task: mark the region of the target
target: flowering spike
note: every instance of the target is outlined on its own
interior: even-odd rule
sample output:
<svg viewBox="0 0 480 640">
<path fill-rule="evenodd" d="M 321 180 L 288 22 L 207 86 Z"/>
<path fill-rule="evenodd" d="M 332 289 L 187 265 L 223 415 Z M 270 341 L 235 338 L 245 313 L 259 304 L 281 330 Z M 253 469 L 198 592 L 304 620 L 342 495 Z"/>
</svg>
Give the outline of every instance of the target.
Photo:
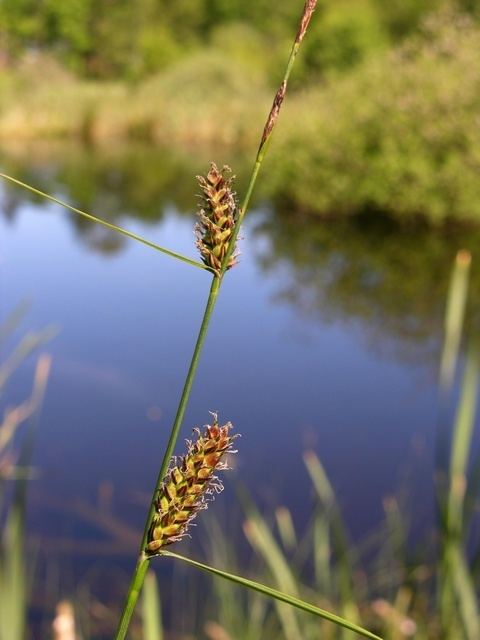
<svg viewBox="0 0 480 640">
<path fill-rule="evenodd" d="M 201 207 L 198 213 L 199 221 L 195 226 L 195 230 L 197 238 L 196 245 L 200 252 L 203 262 L 214 270 L 220 276 L 222 264 L 229 248 L 230 240 L 233 234 L 237 215 L 237 205 L 234 192 L 232 190 L 233 176 L 228 176 L 232 171 L 226 164 L 220 172 L 215 163 L 211 163 L 210 170 L 206 176 L 196 176 L 202 190 Z M 233 253 L 226 268 L 231 268 L 236 262 L 236 257 Z"/>
<path fill-rule="evenodd" d="M 165 546 L 181 540 L 186 534 L 188 527 L 198 511 L 207 507 L 207 502 L 214 492 L 220 492 L 223 488 L 221 480 L 215 476 L 215 471 L 227 469 L 222 459 L 226 453 L 234 453 L 232 446 L 234 436 L 230 436 L 231 423 L 220 426 L 217 419 L 217 415 L 213 413 L 213 425 L 206 425 L 203 435 L 198 429 L 194 430 L 198 438 L 193 442 L 187 441 L 187 454 L 178 459 L 174 458 L 172 464 L 163 481 L 155 502 L 155 513 L 148 535 L 146 553 L 156 554 Z"/>
</svg>

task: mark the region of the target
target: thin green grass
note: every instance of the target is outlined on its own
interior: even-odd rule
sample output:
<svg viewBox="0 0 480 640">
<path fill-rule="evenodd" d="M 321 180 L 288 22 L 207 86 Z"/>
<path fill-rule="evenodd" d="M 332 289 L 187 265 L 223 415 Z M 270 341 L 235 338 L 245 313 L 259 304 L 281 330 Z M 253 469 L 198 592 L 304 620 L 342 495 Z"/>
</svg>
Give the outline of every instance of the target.
<svg viewBox="0 0 480 640">
<path fill-rule="evenodd" d="M 157 580 L 154 572 L 150 571 L 146 577 L 143 591 L 142 604 L 143 640 L 163 640 L 163 631 L 161 611 L 158 586 Z"/>
<path fill-rule="evenodd" d="M 247 517 L 244 526 L 244 532 L 248 540 L 259 556 L 265 561 L 277 587 L 281 590 L 298 598 L 297 579 L 290 567 L 280 547 L 277 543 L 269 527 L 251 501 L 244 496 L 242 500 Z M 281 604 L 276 604 L 278 615 L 282 623 L 283 633 L 287 640 L 293 640 L 301 636 L 299 624 L 296 612 Z"/>
<path fill-rule="evenodd" d="M 27 486 L 32 475 L 30 466 L 38 415 L 41 409 L 50 372 L 50 358 L 46 354 L 38 359 L 31 396 L 22 404 L 6 411 L 0 426 L 0 519 L 4 524 L 0 539 L 0 640 L 24 640 L 28 615 L 28 597 L 33 575 L 33 548 L 27 550 L 25 536 L 25 518 Z M 14 372 L 31 352 L 44 343 L 52 332 L 48 331 L 43 333 L 31 334 L 19 344 L 0 369 L 1 377 L 0 394 Z M 3 337 L 12 333 L 25 310 L 22 305 L 7 320 L 0 331 Z M 24 431 L 18 459 L 13 467 L 8 464 L 14 446 L 14 442 L 21 429 Z"/>
<path fill-rule="evenodd" d="M 285 603 L 302 611 L 313 614 L 337 625 L 354 632 L 363 637 L 370 638 L 374 640 L 382 640 L 379 636 L 370 632 L 365 629 L 338 616 L 314 606 L 300 599 L 281 592 L 277 590 L 256 582 L 224 571 L 169 551 L 165 551 L 161 554 L 166 557 L 171 557 L 182 561 L 203 571 L 217 576 L 258 592 L 275 600 Z"/>
<path fill-rule="evenodd" d="M 461 395 L 453 430 L 447 492 L 444 501 L 444 512 L 442 538 L 442 555 L 440 593 L 440 603 L 444 627 L 450 634 L 461 628 L 466 639 L 473 640 L 480 637 L 480 619 L 477 593 L 468 565 L 467 553 L 468 531 L 465 526 L 464 504 L 469 482 L 469 463 L 471 454 L 473 430 L 476 412 L 479 375 L 479 353 L 476 344 L 469 347 L 462 384 Z"/>
<path fill-rule="evenodd" d="M 443 389 L 449 389 L 452 383 L 457 365 L 459 354 L 467 301 L 469 275 L 471 262 L 471 255 L 466 251 L 459 251 L 456 256 L 450 282 L 445 316 L 444 341 L 440 365 L 440 384 Z"/>
<path fill-rule="evenodd" d="M 0 177 L 50 201 L 63 207 L 83 217 L 88 220 L 136 241 L 148 247 L 195 267 L 208 270 L 208 267 L 203 264 L 157 244 L 136 234 L 111 223 L 94 215 L 72 206 L 21 181 L 13 177 L 0 173 Z"/>
</svg>

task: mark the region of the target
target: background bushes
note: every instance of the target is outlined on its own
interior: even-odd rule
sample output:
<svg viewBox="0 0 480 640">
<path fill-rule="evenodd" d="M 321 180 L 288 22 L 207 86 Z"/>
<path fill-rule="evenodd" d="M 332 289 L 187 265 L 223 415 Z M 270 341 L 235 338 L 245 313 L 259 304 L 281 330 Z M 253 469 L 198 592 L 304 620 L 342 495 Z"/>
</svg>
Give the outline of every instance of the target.
<svg viewBox="0 0 480 640">
<path fill-rule="evenodd" d="M 480 220 L 480 66 L 480 28 L 464 16 L 447 11 L 428 19 L 421 34 L 385 56 L 372 58 L 360 68 L 342 78 L 311 89 L 300 99 L 290 104 L 291 113 L 275 143 L 280 146 L 274 158 L 274 191 L 289 202 L 318 214 L 351 214 L 367 210 L 380 210 L 405 220 L 421 215 L 426 216 L 435 224 L 451 219 Z"/>
</svg>

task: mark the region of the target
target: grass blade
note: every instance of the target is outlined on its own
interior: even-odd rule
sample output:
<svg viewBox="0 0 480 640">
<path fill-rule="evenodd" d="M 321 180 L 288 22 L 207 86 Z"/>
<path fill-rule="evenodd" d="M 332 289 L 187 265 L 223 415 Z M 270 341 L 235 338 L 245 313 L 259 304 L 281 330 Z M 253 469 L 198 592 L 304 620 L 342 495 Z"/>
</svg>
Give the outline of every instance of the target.
<svg viewBox="0 0 480 640">
<path fill-rule="evenodd" d="M 251 545 L 263 559 L 267 565 L 279 588 L 296 596 L 298 595 L 298 588 L 297 581 L 291 570 L 289 562 L 271 532 L 267 524 L 245 492 L 241 492 L 241 500 L 248 518 L 244 525 L 244 532 Z M 297 617 L 294 611 L 282 605 L 278 605 L 277 610 L 287 640 L 294 639 L 302 636 Z"/>
<path fill-rule="evenodd" d="M 288 550 L 293 550 L 298 546 L 298 542 L 292 517 L 290 511 L 285 507 L 280 507 L 276 509 L 275 515 L 277 526 L 284 548 Z"/>
<path fill-rule="evenodd" d="M 17 491 L 14 501 L 9 511 L 5 527 L 5 538 L 0 567 L 0 571 L 2 578 L 0 585 L 1 611 L 0 640 L 22 640 L 25 632 L 26 606 L 26 569 L 24 561 L 24 504 L 21 493 Z"/>
<path fill-rule="evenodd" d="M 23 640 L 25 633 L 27 602 L 28 573 L 24 550 L 25 544 L 25 509 L 26 503 L 27 477 L 21 477 L 15 480 L 12 503 L 8 512 L 5 527 L 5 533 L 0 550 L 0 640 Z M 35 424 L 35 416 L 40 411 L 49 375 L 51 361 L 49 357 L 45 355 L 39 358 L 36 370 L 31 402 L 36 412 L 32 419 L 29 432 L 25 438 L 19 460 L 22 466 L 28 466 L 31 457 Z"/>
<path fill-rule="evenodd" d="M 259 594 L 247 591 L 245 601 L 239 602 L 238 592 L 234 584 L 226 581 L 213 581 L 213 596 L 215 604 L 216 621 L 234 638 L 242 638 L 242 640 L 256 640 L 261 636 L 265 629 L 267 615 L 268 603 Z M 233 571 L 237 570 L 240 561 L 236 554 L 236 547 L 230 543 L 232 538 L 225 531 L 221 524 L 211 510 L 205 520 L 207 528 L 206 545 L 206 555 L 209 564 L 219 566 L 229 566 Z M 248 611 L 249 615 L 245 617 L 245 606 Z"/>
<path fill-rule="evenodd" d="M 71 211 L 93 222 L 101 225 L 109 229 L 117 232 L 127 237 L 167 255 L 175 258 L 198 268 L 210 271 L 210 268 L 202 263 L 160 246 L 155 243 L 144 238 L 136 234 L 79 209 L 68 204 L 17 179 L 5 174 L 0 173 L 0 177 L 13 183 Z"/>
<path fill-rule="evenodd" d="M 317 509 L 314 516 L 313 530 L 312 534 L 313 538 L 312 542 L 314 555 L 314 560 L 315 580 L 317 587 L 322 593 L 326 594 L 331 591 L 331 568 L 330 564 L 331 558 L 330 529 L 326 516 Z"/>
<path fill-rule="evenodd" d="M 480 637 L 480 620 L 476 592 L 472 577 L 470 574 L 464 553 L 460 548 L 454 549 L 453 576 L 453 581 L 459 608 L 461 618 L 463 625 L 465 636 L 468 640 L 478 640 Z"/>
<path fill-rule="evenodd" d="M 297 594 L 297 584 L 295 579 L 290 570 L 287 559 L 283 555 L 281 550 L 263 521 L 252 519 L 246 521 L 244 525 L 244 531 L 247 538 L 252 546 L 259 554 L 267 564 L 278 586 L 282 589 L 290 592 L 296 596 Z M 297 617 L 293 610 L 277 603 L 277 607 L 278 615 L 281 621 L 284 633 L 287 640 L 293 640 L 302 636 Z"/>
<path fill-rule="evenodd" d="M 465 501 L 469 487 L 468 468 L 471 449 L 477 401 L 477 390 L 479 378 L 479 353 L 477 344 L 473 344 L 468 351 L 461 389 L 461 394 L 453 431 L 450 458 L 448 488 L 445 503 L 445 517 L 443 523 L 443 549 L 441 565 L 440 599 L 444 628 L 450 632 L 461 625 L 467 640 L 473 640 L 480 637 L 480 619 L 475 588 L 469 571 L 463 546 L 468 534 L 465 515 Z"/>
<path fill-rule="evenodd" d="M 162 621 L 158 587 L 156 577 L 153 571 L 149 571 L 146 576 L 142 594 L 143 599 L 142 603 L 143 633 L 144 640 L 163 640 Z"/>
<path fill-rule="evenodd" d="M 339 593 L 342 603 L 342 612 L 350 618 L 358 619 L 358 610 L 354 596 L 352 580 L 353 572 L 350 559 L 351 549 L 348 538 L 348 534 L 341 515 L 332 486 L 320 461 L 313 451 L 307 451 L 304 455 L 304 462 L 315 489 L 320 506 L 324 511 L 329 522 L 332 534 L 331 539 L 331 545 L 338 561 L 338 569 L 336 573 L 338 577 Z"/>
<path fill-rule="evenodd" d="M 467 300 L 469 274 L 471 261 L 471 255 L 467 250 L 462 250 L 457 253 L 453 269 L 448 293 L 445 320 L 445 335 L 440 367 L 440 384 L 443 389 L 447 389 L 451 386 L 457 365 Z"/>
<path fill-rule="evenodd" d="M 462 386 L 460 402 L 455 421 L 450 462 L 450 482 L 447 509 L 446 525 L 448 534 L 461 533 L 463 526 L 463 509 L 467 480 L 467 469 L 472 440 L 477 400 L 477 390 L 479 374 L 478 366 L 479 353 L 476 345 L 469 349 Z"/>
<path fill-rule="evenodd" d="M 307 612 L 329 621 L 337 625 L 354 632 L 361 636 L 375 640 L 382 640 L 380 637 L 365 629 L 343 618 L 332 613 L 319 608 L 300 599 L 289 595 L 275 589 L 240 576 L 234 575 L 178 554 L 168 551 L 163 551 L 161 555 L 167 557 L 175 558 L 199 569 L 253 590 Z"/>
</svg>

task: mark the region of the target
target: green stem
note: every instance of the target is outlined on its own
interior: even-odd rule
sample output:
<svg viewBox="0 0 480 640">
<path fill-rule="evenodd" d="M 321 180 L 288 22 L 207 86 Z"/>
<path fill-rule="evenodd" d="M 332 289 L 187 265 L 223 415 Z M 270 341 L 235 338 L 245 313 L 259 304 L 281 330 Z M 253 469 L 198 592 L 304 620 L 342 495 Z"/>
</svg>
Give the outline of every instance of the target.
<svg viewBox="0 0 480 640">
<path fill-rule="evenodd" d="M 250 178 L 245 195 L 241 203 L 235 227 L 222 267 L 222 272 L 225 272 L 235 248 L 236 242 L 243 220 L 248 209 L 260 169 L 268 149 L 270 140 L 277 121 L 283 98 L 277 106 L 276 112 L 274 112 L 277 96 L 279 95 L 278 91 L 275 100 L 266 122 L 263 135 L 259 146 Z M 283 95 L 285 95 L 288 82 L 301 42 L 296 38 L 292 47 L 280 88 L 283 88 Z M 269 122 L 271 119 L 271 127 L 268 129 Z"/>
<path fill-rule="evenodd" d="M 201 352 L 207 333 L 211 317 L 216 303 L 221 283 L 221 279 L 214 275 L 212 282 L 202 321 L 195 346 L 190 365 L 186 378 L 168 443 L 165 451 L 152 498 L 149 514 L 145 528 L 142 543 L 142 550 L 143 552 L 147 539 L 148 532 L 155 509 L 155 501 L 156 495 L 167 472 L 174 450 L 188 402 L 191 390 L 195 376 Z"/>
<path fill-rule="evenodd" d="M 171 460 L 182 423 L 185 412 L 211 317 L 225 272 L 235 248 L 236 241 L 244 217 L 249 205 L 259 172 L 265 156 L 272 133 L 277 121 L 286 90 L 289 77 L 302 40 L 316 4 L 316 0 L 306 0 L 299 29 L 296 36 L 287 64 L 282 83 L 274 99 L 272 107 L 266 121 L 247 189 L 239 211 L 233 234 L 223 261 L 220 276 L 214 275 L 202 322 L 175 418 L 154 489 L 142 539 L 138 560 L 127 596 L 115 640 L 124 640 L 139 594 L 149 563 L 149 558 L 145 553 L 148 534 L 155 511 L 155 500 Z"/>
<path fill-rule="evenodd" d="M 184 556 L 168 551 L 162 551 L 160 555 L 177 559 L 189 564 L 203 571 L 210 573 L 234 583 L 253 590 L 266 596 L 275 599 L 322 618 L 372 640 L 382 640 L 379 636 L 335 614 L 315 606 L 296 597 L 289 595 L 278 590 L 240 576 L 226 572 Z"/>
<path fill-rule="evenodd" d="M 130 622 L 132 616 L 149 566 L 149 559 L 143 552 L 138 558 L 131 584 L 129 589 L 124 607 L 115 638 L 123 640 L 126 636 Z"/>
<path fill-rule="evenodd" d="M 180 260 L 195 267 L 207 270 L 211 270 L 206 265 L 163 247 L 136 234 L 79 209 L 68 204 L 21 181 L 6 174 L 0 173 L 0 177 L 55 203 L 71 211 L 76 213 L 89 220 L 104 227 L 119 233 L 129 238 L 137 241 L 160 252 Z"/>
<path fill-rule="evenodd" d="M 210 321 L 216 302 L 222 279 L 214 275 L 202 321 L 181 396 L 169 439 L 158 475 L 143 533 L 139 555 L 127 596 L 115 640 L 124 640 L 144 579 L 149 563 L 149 557 L 145 555 L 145 549 L 147 542 L 148 534 L 155 511 L 155 500 L 170 463 L 186 409 L 198 365 L 201 352 L 207 333 Z"/>
</svg>

